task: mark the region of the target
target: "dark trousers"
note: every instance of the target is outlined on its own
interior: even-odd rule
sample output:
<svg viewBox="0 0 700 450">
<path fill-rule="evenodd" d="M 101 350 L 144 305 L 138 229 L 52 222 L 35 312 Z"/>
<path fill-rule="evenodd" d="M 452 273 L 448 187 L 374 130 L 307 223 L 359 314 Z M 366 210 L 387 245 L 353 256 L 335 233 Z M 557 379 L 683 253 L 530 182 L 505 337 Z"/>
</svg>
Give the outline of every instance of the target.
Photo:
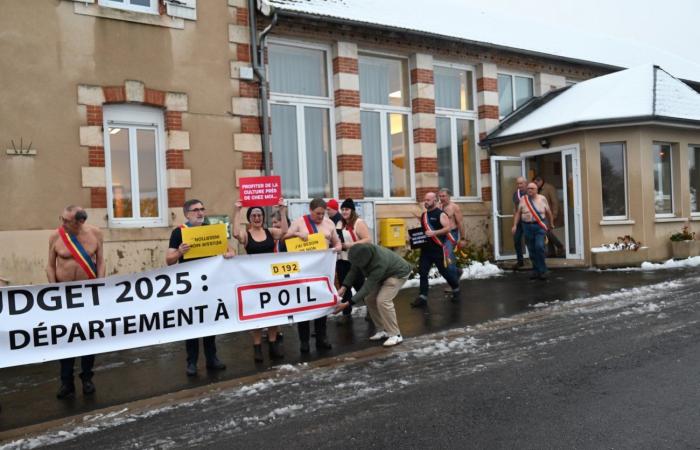
<svg viewBox="0 0 700 450">
<path fill-rule="evenodd" d="M 419 262 L 420 288 L 420 296 L 427 296 L 429 288 L 428 274 L 433 264 L 436 266 L 439 272 L 452 288 L 454 290 L 459 289 L 459 282 L 454 272 L 449 270 L 444 263 L 444 255 L 442 249 L 438 248 L 434 249 L 429 249 L 423 248 L 420 255 Z"/>
<path fill-rule="evenodd" d="M 524 258 L 523 245 L 522 246 L 523 236 L 523 229 L 522 222 L 518 222 L 515 233 L 513 234 L 514 244 L 517 260 L 519 262 L 523 262 Z"/>
<path fill-rule="evenodd" d="M 62 384 L 67 384 L 71 385 L 74 384 L 74 366 L 75 358 L 60 359 L 60 377 Z M 91 380 L 94 374 L 92 370 L 94 366 L 95 359 L 95 355 L 86 355 L 81 357 L 81 374 L 78 376 L 84 381 Z"/>
<path fill-rule="evenodd" d="M 545 260 L 545 246 L 544 241 L 546 233 L 537 223 L 524 223 L 523 228 L 526 242 L 530 258 L 532 262 L 534 270 L 537 274 L 543 274 L 547 272 L 547 268 Z"/>
<path fill-rule="evenodd" d="M 341 285 L 349 272 L 351 268 L 351 262 L 344 260 L 338 260 L 336 266 L 337 273 L 338 279 Z M 342 314 L 347 316 L 351 315 L 352 309 L 352 304 L 350 301 L 352 297 L 351 289 L 347 289 L 343 297 L 343 302 L 351 303 L 350 306 L 343 310 Z M 352 288 L 356 289 L 354 291 L 359 291 L 362 287 L 364 283 L 364 279 L 361 275 L 355 278 Z"/>
<path fill-rule="evenodd" d="M 216 358 L 217 351 L 215 341 L 215 336 L 202 337 L 202 339 L 205 357 L 207 364 L 213 362 Z M 199 356 L 199 338 L 186 340 L 187 364 L 196 364 Z"/>
<path fill-rule="evenodd" d="M 320 318 L 314 319 L 314 329 L 316 336 L 317 341 L 326 339 L 326 316 Z M 310 338 L 310 321 L 305 321 L 297 324 L 299 334 L 299 338 L 301 342 L 308 342 Z"/>
</svg>

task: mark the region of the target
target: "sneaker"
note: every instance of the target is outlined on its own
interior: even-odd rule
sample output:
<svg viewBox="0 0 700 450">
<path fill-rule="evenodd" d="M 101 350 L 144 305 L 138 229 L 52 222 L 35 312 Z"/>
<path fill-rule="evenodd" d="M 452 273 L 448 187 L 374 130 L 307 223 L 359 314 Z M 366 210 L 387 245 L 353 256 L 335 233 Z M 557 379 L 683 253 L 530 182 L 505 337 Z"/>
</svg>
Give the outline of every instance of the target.
<svg viewBox="0 0 700 450">
<path fill-rule="evenodd" d="M 59 390 L 56 395 L 57 398 L 60 399 L 72 398 L 74 396 L 75 392 L 75 388 L 74 384 L 62 384 L 59 389 Z"/>
<path fill-rule="evenodd" d="M 194 363 L 188 363 L 186 367 L 186 374 L 191 377 L 196 375 L 197 373 L 197 365 Z"/>
<path fill-rule="evenodd" d="M 420 296 L 417 298 L 412 302 L 411 303 L 411 307 L 416 308 L 424 307 L 427 306 L 427 301 L 424 297 Z"/>
<path fill-rule="evenodd" d="M 387 333 L 383 330 L 376 333 L 370 337 L 369 338 L 370 341 L 377 341 L 388 338 L 389 337 Z"/>
<path fill-rule="evenodd" d="M 383 344 L 384 347 L 389 347 L 394 346 L 401 343 L 403 339 L 401 335 L 396 335 L 388 338 Z"/>
<path fill-rule="evenodd" d="M 91 395 L 95 393 L 96 389 L 94 383 L 90 380 L 84 380 L 82 383 L 82 391 L 84 395 Z"/>
</svg>

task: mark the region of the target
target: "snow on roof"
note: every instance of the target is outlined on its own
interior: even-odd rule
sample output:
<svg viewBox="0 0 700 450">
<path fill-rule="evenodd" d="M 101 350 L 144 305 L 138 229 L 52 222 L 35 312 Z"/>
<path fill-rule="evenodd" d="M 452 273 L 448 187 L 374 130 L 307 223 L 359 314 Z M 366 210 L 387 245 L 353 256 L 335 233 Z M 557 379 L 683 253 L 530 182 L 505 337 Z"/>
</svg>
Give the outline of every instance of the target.
<svg viewBox="0 0 700 450">
<path fill-rule="evenodd" d="M 501 127 L 488 136 L 488 139 L 527 135 L 543 130 L 594 121 L 619 120 L 657 116 L 673 119 L 700 121 L 700 94 L 659 67 L 651 65 L 643 65 L 592 79 L 573 85 L 529 112 L 524 112 L 522 117 L 512 116 L 512 124 L 507 117 Z"/>
<path fill-rule="evenodd" d="M 575 28 L 565 20 L 536 21 L 537 16 L 523 17 L 508 14 L 497 9 L 485 10 L 479 3 L 462 0 L 366 0 L 259 0 L 266 4 L 271 5 L 279 10 L 323 17 L 329 17 L 362 24 L 368 24 L 440 35 L 448 39 L 456 39 L 532 52 L 624 68 L 634 67 L 643 64 L 659 64 L 681 78 L 700 82 L 700 62 L 688 59 L 679 54 L 631 39 L 600 34 L 592 26 Z M 686 15 L 692 15 L 693 11 L 686 8 Z"/>
</svg>

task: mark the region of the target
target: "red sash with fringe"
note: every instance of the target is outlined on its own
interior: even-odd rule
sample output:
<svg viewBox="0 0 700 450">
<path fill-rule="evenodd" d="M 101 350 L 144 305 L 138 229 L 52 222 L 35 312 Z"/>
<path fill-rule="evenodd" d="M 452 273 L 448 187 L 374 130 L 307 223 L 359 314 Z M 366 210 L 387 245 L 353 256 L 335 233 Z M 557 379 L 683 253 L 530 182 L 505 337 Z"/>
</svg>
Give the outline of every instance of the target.
<svg viewBox="0 0 700 450">
<path fill-rule="evenodd" d="M 535 207 L 530 200 L 530 196 L 524 196 L 526 206 L 530 212 L 536 223 L 546 232 L 549 230 L 548 226 L 544 223 L 544 219 L 539 212 Z"/>
<path fill-rule="evenodd" d="M 77 236 L 67 233 L 63 227 L 59 227 L 57 231 L 63 242 L 71 254 L 73 258 L 87 275 L 89 279 L 93 279 L 97 278 L 97 269 L 95 264 L 87 252 L 77 238 Z"/>
<path fill-rule="evenodd" d="M 449 248 L 445 246 L 443 242 L 438 237 L 434 235 L 429 237 L 436 245 L 440 246 L 443 252 L 444 264 L 446 268 L 449 264 L 450 260 L 450 253 Z M 430 230 L 435 231 L 430 224 L 428 219 L 427 212 L 422 214 L 421 220 L 424 231 Z"/>
</svg>

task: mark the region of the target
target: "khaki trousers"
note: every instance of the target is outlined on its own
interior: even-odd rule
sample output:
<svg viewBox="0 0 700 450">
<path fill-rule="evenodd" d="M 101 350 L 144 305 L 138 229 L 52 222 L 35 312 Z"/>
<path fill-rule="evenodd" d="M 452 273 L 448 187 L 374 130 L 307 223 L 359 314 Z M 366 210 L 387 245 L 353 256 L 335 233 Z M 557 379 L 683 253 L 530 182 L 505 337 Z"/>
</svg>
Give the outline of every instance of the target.
<svg viewBox="0 0 700 450">
<path fill-rule="evenodd" d="M 407 278 L 403 278 L 389 277 L 367 295 L 365 301 L 369 310 L 371 318 L 377 330 L 383 330 L 390 336 L 399 335 L 400 331 L 397 322 L 395 309 L 393 301 L 398 292 L 407 280 Z"/>
</svg>

